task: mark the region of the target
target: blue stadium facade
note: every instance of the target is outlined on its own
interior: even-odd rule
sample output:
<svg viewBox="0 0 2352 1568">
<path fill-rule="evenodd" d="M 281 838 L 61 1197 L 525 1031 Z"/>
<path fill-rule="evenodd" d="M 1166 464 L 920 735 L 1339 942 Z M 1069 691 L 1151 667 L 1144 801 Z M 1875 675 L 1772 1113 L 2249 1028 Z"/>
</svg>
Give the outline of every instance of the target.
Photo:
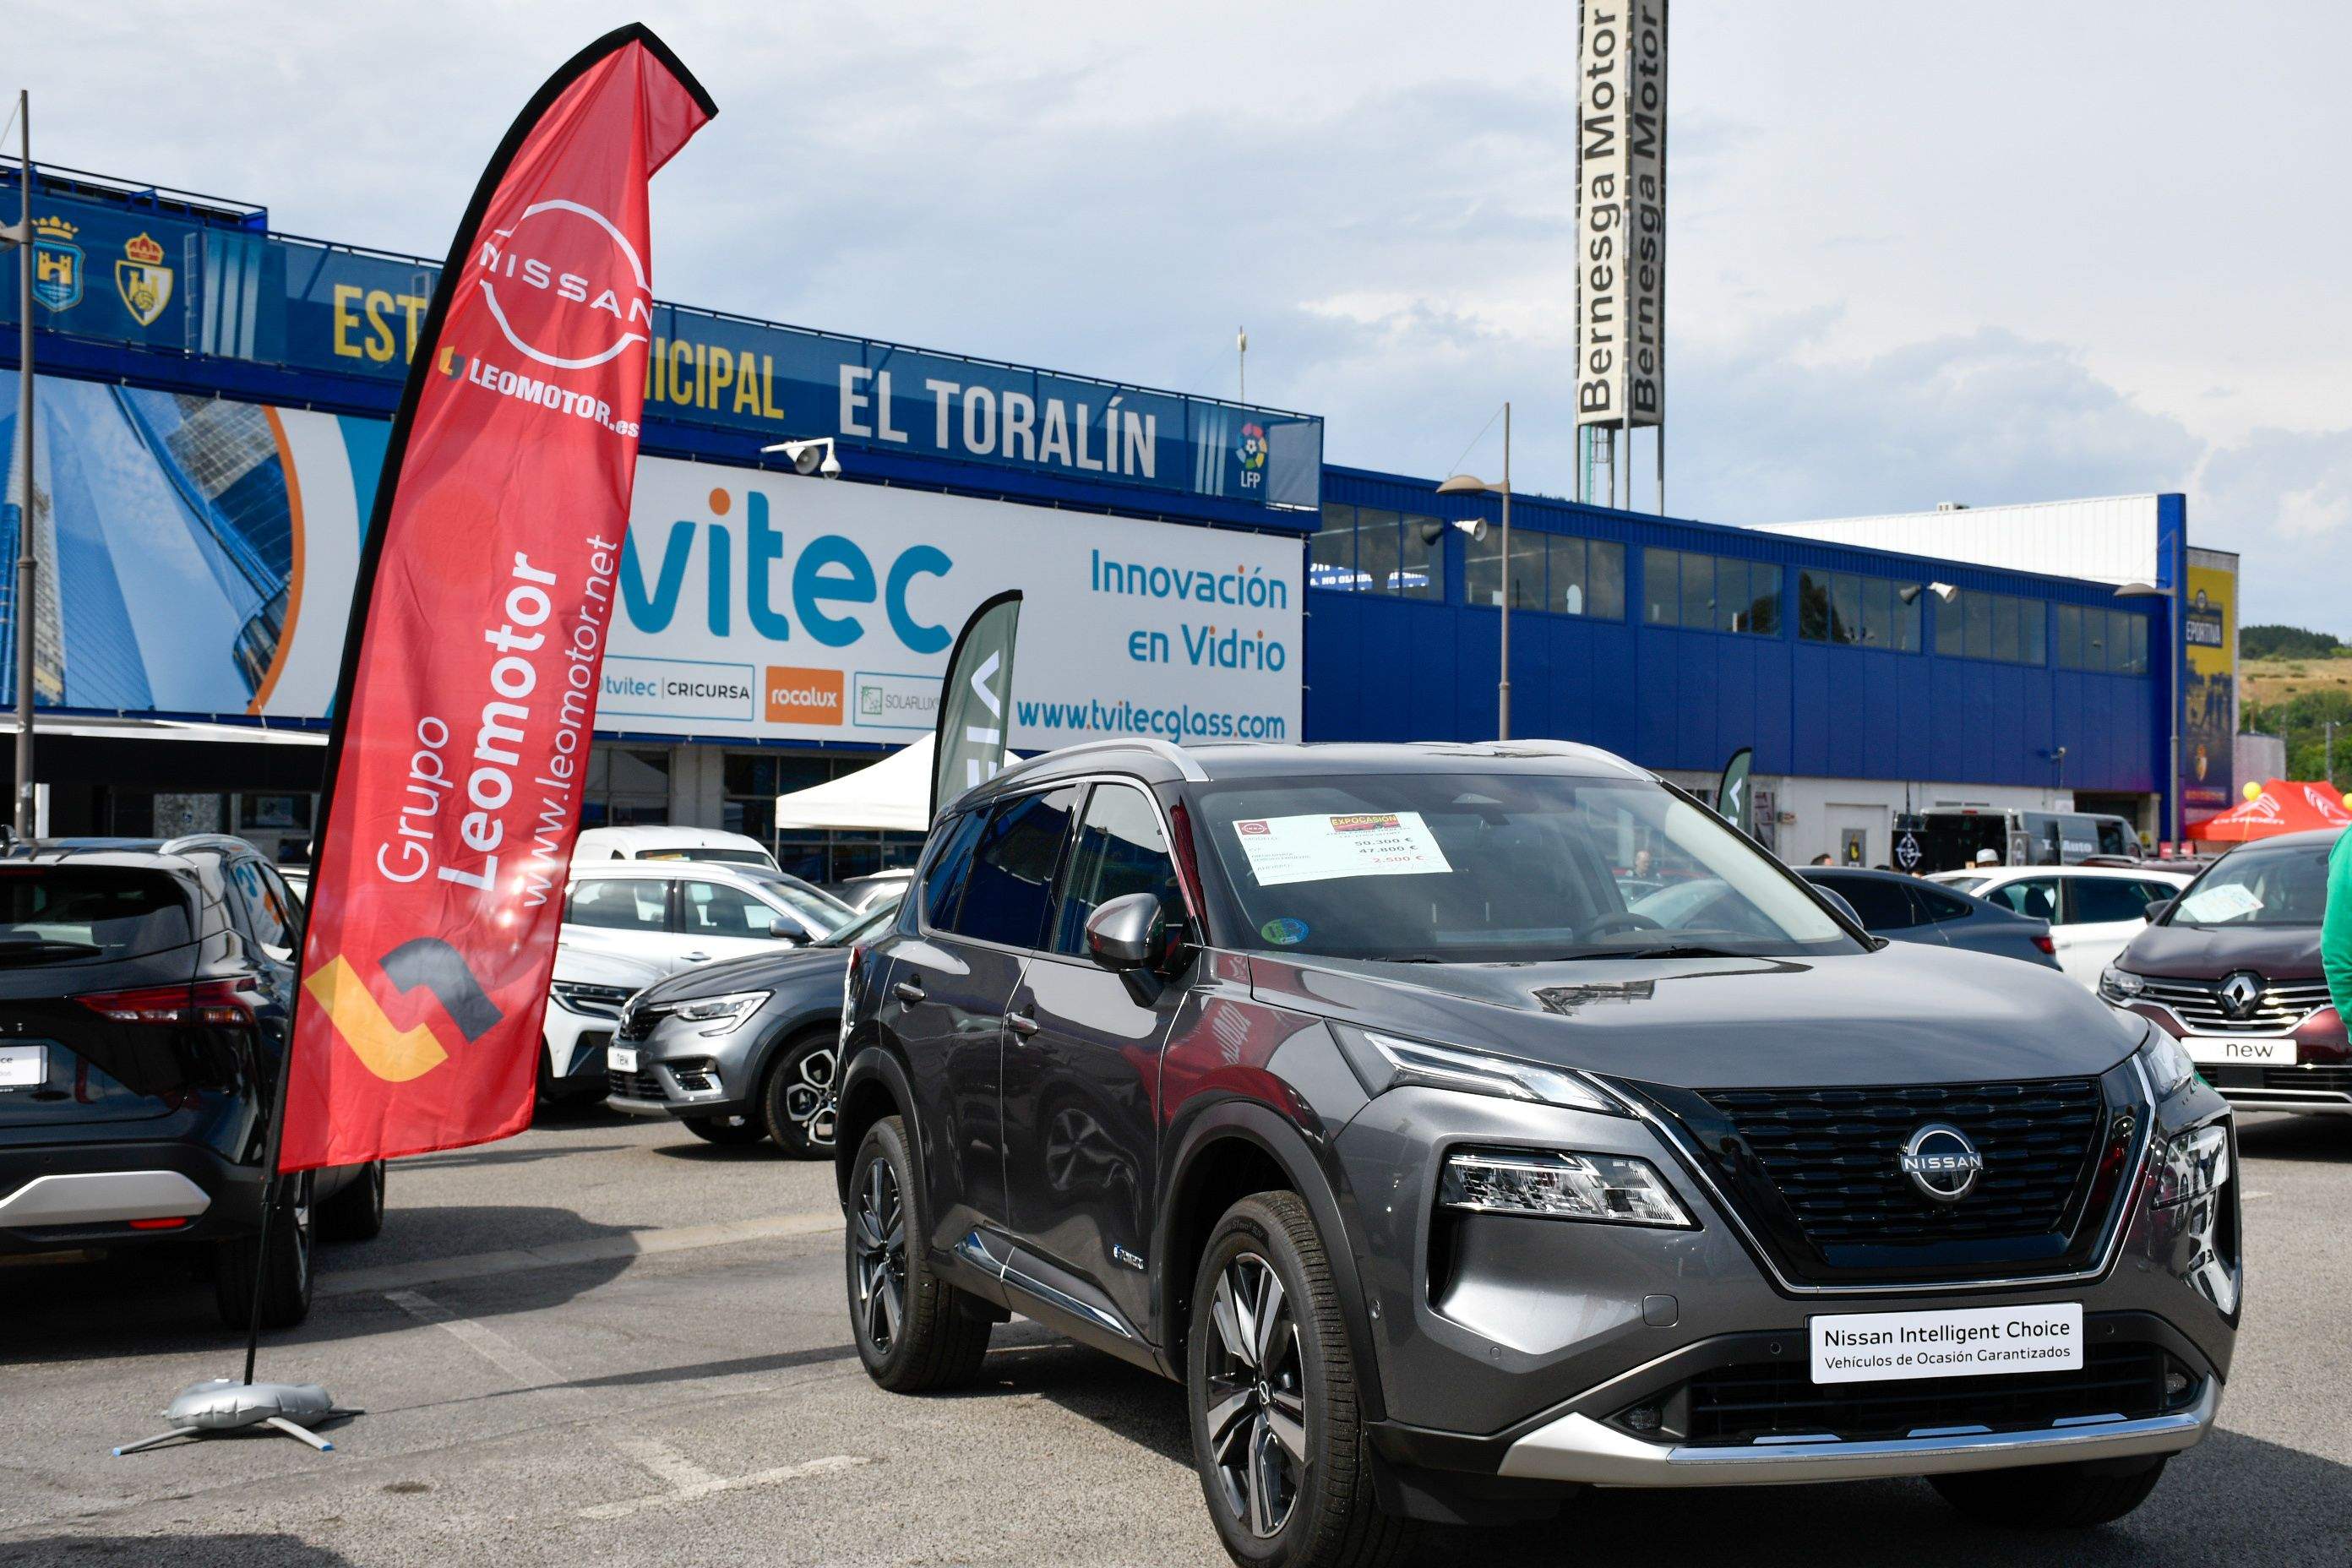
<svg viewBox="0 0 2352 1568">
<path fill-rule="evenodd" d="M 1305 588 L 1304 727 L 1308 740 L 1449 740 L 1495 732 L 1499 605 L 1511 598 L 1514 733 L 1588 741 L 1698 784 L 1740 746 L 1754 746 L 1764 831 L 1791 858 L 1831 847 L 1837 823 L 1864 824 L 1867 858 L 1884 858 L 1893 813 L 1941 802 L 2118 810 L 2159 829 L 2177 694 L 2164 599 L 2117 599 L 2112 587 L 1524 496 L 1514 500 L 1512 553 L 1451 524 L 1496 513 L 1492 498 L 1437 497 L 1434 479 L 1324 465 L 1319 419 L 666 306 L 643 447 L 646 454 L 754 467 L 758 437 L 835 434 L 853 479 L 1298 539 Z M 383 416 L 392 411 L 436 263 L 277 235 L 262 210 L 44 167 L 34 194 L 45 244 L 37 351 L 40 371 L 87 389 L 44 418 L 88 417 L 163 458 L 256 680 L 275 638 L 289 546 L 257 405 Z M 114 717 L 202 720 L 206 729 L 61 737 L 47 743 L 54 827 L 134 829 L 193 794 L 217 794 L 225 826 L 250 827 L 255 799 L 289 837 L 308 826 L 318 748 L 227 742 L 243 714 L 167 712 L 126 669 L 96 708 Z M 896 383 L 995 389 L 992 395 L 1153 408 L 1168 450 L 1152 472 L 1029 460 L 960 444 L 947 412 L 892 436 L 843 418 L 834 386 Z M 610 820 L 656 815 L 761 831 L 761 799 L 871 759 L 852 747 L 759 746 L 609 733 Z M 45 551 L 57 562 L 62 599 L 36 608 L 47 640 L 128 616 L 124 605 L 84 602 L 72 472 L 43 471 Z M 788 845 L 810 870 L 845 875 L 899 853 L 896 841 Z M 2181 580 L 2187 539 L 2184 501 L 2158 499 L 2160 587 Z M 14 259 L 0 257 L 0 364 L 14 365 Z M 1276 460 L 1254 477 L 1226 460 L 1237 430 L 1255 431 Z M 0 517 L 0 551 L 16 553 L 14 510 Z M 0 202 L 14 209 L 16 171 L 0 168 Z"/>
</svg>

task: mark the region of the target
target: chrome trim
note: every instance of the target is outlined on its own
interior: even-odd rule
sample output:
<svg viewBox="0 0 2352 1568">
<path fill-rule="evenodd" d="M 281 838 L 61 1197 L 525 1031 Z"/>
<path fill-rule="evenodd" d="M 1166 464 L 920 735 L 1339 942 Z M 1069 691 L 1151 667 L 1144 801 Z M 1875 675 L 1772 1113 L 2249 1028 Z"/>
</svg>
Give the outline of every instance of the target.
<svg viewBox="0 0 2352 1568">
<path fill-rule="evenodd" d="M 211 1195 L 186 1176 L 174 1171 L 123 1171 L 114 1172 L 47 1174 L 31 1179 L 0 1202 L 0 1228 L 84 1225 L 159 1218 L 190 1218 L 203 1214 L 211 1206 Z"/>
<path fill-rule="evenodd" d="M 1686 1144 L 1677 1125 L 1661 1117 L 1637 1095 L 1624 1093 L 1618 1096 L 1665 1146 L 1675 1165 L 1700 1186 L 1714 1210 L 1724 1217 L 1780 1292 L 1799 1297 L 1908 1296 L 2041 1289 L 2097 1279 L 2107 1274 L 2118 1258 L 2142 1186 L 2152 1149 L 2157 1097 L 2135 1050 L 2128 1059 L 2144 1098 L 2137 1111 L 2137 1150 L 2108 1224 L 2109 1229 L 2095 1266 L 2076 1273 L 1937 1282 L 1893 1281 L 1871 1284 L 1807 1285 L 1791 1282 L 1706 1168 L 1704 1159 Z M 2113 1068 L 2090 1075 L 2095 1079 Z"/>
<path fill-rule="evenodd" d="M 1671 1446 L 1646 1442 L 1580 1414 L 1570 1413 L 1512 1443 L 1498 1470 L 1503 1476 L 1620 1487 L 1675 1487 L 1792 1483 L 1915 1476 L 2175 1453 L 2200 1442 L 2218 1416 L 2219 1380 L 2209 1379 L 2197 1405 L 2190 1410 L 2136 1420 L 2090 1416 L 2021 1433 L 1954 1432 L 1876 1441 L 1816 1440 L 1718 1447 Z"/>
<path fill-rule="evenodd" d="M 2216 1088 L 2216 1091 L 2235 1110 L 2352 1114 L 2352 1095 L 2342 1091 Z"/>
<path fill-rule="evenodd" d="M 1118 1316 L 1078 1299 L 1021 1270 L 991 1252 L 979 1230 L 971 1231 L 954 1246 L 953 1252 L 959 1258 L 1006 1285 L 1061 1310 L 1081 1318 L 1131 1342 L 1139 1339 L 1136 1333 Z"/>
</svg>

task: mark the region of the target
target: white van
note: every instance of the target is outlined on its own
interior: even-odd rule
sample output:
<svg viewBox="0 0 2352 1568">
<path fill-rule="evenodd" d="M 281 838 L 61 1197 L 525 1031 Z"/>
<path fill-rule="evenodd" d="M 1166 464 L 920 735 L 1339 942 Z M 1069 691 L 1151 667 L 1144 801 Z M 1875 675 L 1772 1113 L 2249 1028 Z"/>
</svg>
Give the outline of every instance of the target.
<svg viewBox="0 0 2352 1568">
<path fill-rule="evenodd" d="M 744 835 L 715 829 L 664 825 L 589 827 L 579 834 L 572 858 L 574 867 L 614 860 L 692 861 L 750 865 L 774 870 L 779 868 L 771 852 L 757 840 Z"/>
</svg>

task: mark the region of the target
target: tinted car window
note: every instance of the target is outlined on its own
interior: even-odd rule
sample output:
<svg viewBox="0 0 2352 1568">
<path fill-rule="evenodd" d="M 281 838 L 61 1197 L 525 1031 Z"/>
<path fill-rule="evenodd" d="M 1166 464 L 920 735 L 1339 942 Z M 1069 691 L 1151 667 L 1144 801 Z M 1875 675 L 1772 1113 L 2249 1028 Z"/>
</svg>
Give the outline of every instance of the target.
<svg viewBox="0 0 2352 1568">
<path fill-rule="evenodd" d="M 263 946 L 281 952 L 291 949 L 295 942 L 292 913 L 284 898 L 270 887 L 265 865 L 257 859 L 240 858 L 228 863 L 226 872 L 245 907 L 253 934 Z"/>
<path fill-rule="evenodd" d="M 955 818 L 934 841 L 937 847 L 930 862 L 923 873 L 919 908 L 920 916 L 937 929 L 950 929 L 970 868 L 972 848 L 986 820 L 984 813 L 969 813 Z"/>
<path fill-rule="evenodd" d="M 688 879 L 681 884 L 680 930 L 689 935 L 769 938 L 772 925 L 781 918 L 773 909 L 750 894 L 730 885 Z"/>
<path fill-rule="evenodd" d="M 1918 903 L 1924 921 L 1930 923 L 1968 917 L 1973 906 L 1968 900 L 1927 884 L 1920 884 L 1910 889 L 1911 897 Z"/>
<path fill-rule="evenodd" d="M 188 892 L 177 879 L 161 873 L 120 868 L 60 866 L 0 867 L 0 964 L 121 958 L 152 952 L 186 943 L 193 936 Z"/>
<path fill-rule="evenodd" d="M 2056 922 L 2059 917 L 2058 887 L 2053 878 L 2032 878 L 2010 881 L 1983 891 L 1981 897 L 2017 913 Z"/>
<path fill-rule="evenodd" d="M 1164 915 L 1171 921 L 1181 917 L 1183 906 L 1175 869 L 1156 810 L 1139 790 L 1124 785 L 1097 785 L 1092 792 L 1072 855 L 1070 870 L 1055 910 L 1052 951 L 1071 955 L 1085 954 L 1085 923 L 1102 903 L 1137 892 L 1150 892 L 1160 900 Z"/>
<path fill-rule="evenodd" d="M 1817 880 L 1846 900 L 1859 915 L 1864 929 L 1874 931 L 1904 929 L 1921 923 L 1908 889 L 1902 884 L 1866 877 L 1821 877 Z"/>
<path fill-rule="evenodd" d="M 656 879 L 603 878 L 576 880 L 567 895 L 566 922 L 594 928 L 661 931 L 667 930 L 667 881 Z"/>
<path fill-rule="evenodd" d="M 1076 785 L 1020 797 L 995 805 L 977 842 L 963 896 L 950 929 L 959 935 L 1019 947 L 1037 948 L 1044 938 L 1049 896 L 1063 842 L 1079 792 Z"/>
<path fill-rule="evenodd" d="M 2149 899 L 2167 895 L 2147 893 L 2145 884 L 2124 879 L 2078 877 L 2071 879 L 2072 921 L 2082 923 L 2141 921 Z"/>
</svg>

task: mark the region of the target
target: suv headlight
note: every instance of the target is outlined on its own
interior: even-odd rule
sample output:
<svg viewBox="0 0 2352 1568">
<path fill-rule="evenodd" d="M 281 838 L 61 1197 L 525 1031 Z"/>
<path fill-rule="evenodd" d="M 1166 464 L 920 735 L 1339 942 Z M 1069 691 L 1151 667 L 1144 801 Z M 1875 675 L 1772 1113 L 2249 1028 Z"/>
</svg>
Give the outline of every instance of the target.
<svg viewBox="0 0 2352 1568">
<path fill-rule="evenodd" d="M 2210 1122 L 2158 1145 L 2153 1173 L 2156 1189 L 2154 1200 L 2157 1208 L 2170 1207 L 2217 1193 L 2231 1178 L 2230 1130 L 2227 1121 Z"/>
<path fill-rule="evenodd" d="M 633 993 L 629 987 L 562 981 L 552 982 L 551 994 L 554 1000 L 566 1010 L 578 1015 L 614 1020 Z"/>
<path fill-rule="evenodd" d="M 1622 1107 L 1576 1072 L 1483 1051 L 1439 1045 L 1335 1025 L 1333 1032 L 1369 1094 L 1375 1097 L 1395 1087 L 1415 1085 L 1487 1095 L 1615 1115 L 1626 1114 Z"/>
<path fill-rule="evenodd" d="M 2148 1038 L 2138 1053 L 2139 1060 L 2147 1076 L 2156 1099 L 2160 1102 L 2197 1078 L 2197 1065 L 2174 1036 L 2163 1028 L 2151 1026 Z"/>
<path fill-rule="evenodd" d="M 2104 998 L 2113 1003 L 2126 1003 L 2137 997 L 2146 990 L 2146 983 L 2141 976 L 2111 964 L 2103 969 L 2099 983 L 2099 992 Z"/>
<path fill-rule="evenodd" d="M 737 1029 L 763 1005 L 772 993 L 762 990 L 697 998 L 676 1004 L 668 1009 L 671 1016 L 682 1022 L 709 1024 L 698 1032 L 706 1037 L 721 1037 Z"/>
<path fill-rule="evenodd" d="M 1465 1151 L 1449 1155 L 1441 1178 L 1440 1203 L 1446 1207 L 1473 1212 L 1694 1229 L 1687 1214 L 1654 1166 L 1640 1158 L 1610 1154 L 1546 1151 Z"/>
</svg>

